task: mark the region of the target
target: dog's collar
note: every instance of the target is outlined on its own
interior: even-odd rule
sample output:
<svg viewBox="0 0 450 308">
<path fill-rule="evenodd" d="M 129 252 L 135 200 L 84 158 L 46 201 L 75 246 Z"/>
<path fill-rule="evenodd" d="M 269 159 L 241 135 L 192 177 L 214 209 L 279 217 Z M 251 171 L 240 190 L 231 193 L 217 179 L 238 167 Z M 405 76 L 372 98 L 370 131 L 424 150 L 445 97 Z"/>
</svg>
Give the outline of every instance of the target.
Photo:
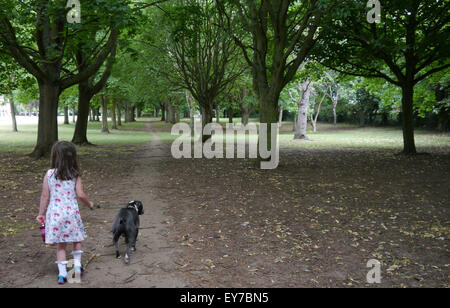
<svg viewBox="0 0 450 308">
<path fill-rule="evenodd" d="M 137 205 L 134 203 L 129 203 L 127 207 L 129 209 L 135 209 L 138 214 L 139 212 Z"/>
</svg>

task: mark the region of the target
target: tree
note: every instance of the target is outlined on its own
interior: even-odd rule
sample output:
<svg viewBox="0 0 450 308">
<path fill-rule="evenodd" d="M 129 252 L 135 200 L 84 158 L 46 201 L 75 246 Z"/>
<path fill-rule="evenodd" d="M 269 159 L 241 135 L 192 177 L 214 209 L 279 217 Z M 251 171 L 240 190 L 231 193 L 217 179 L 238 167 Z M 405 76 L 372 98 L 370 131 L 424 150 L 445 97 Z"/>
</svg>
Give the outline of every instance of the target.
<svg viewBox="0 0 450 308">
<path fill-rule="evenodd" d="M 439 131 L 443 132 L 447 131 L 449 125 L 450 111 L 450 77 L 446 75 L 446 77 L 439 81 L 430 85 L 429 88 L 433 90 L 435 95 L 436 101 L 432 108 L 433 112 L 437 114 L 438 118 L 438 125 L 437 127 Z"/>
<path fill-rule="evenodd" d="M 337 116 L 336 111 L 337 105 L 339 101 L 339 92 L 340 88 L 339 81 L 339 76 L 336 72 L 332 71 L 325 71 L 325 78 L 324 82 L 325 82 L 327 86 L 327 90 L 326 94 L 330 99 L 332 103 L 333 117 L 333 124 L 336 125 L 337 123 Z"/>
<path fill-rule="evenodd" d="M 341 2 L 337 11 L 338 17 L 324 32 L 322 44 L 318 45 L 315 53 L 322 64 L 344 74 L 376 78 L 383 78 L 402 90 L 402 106 L 403 154 L 416 154 L 414 136 L 413 113 L 414 91 L 415 85 L 430 76 L 449 67 L 450 41 L 448 31 L 450 1 L 427 1 L 413 0 L 401 1 L 387 0 L 383 1 L 383 14 L 381 23 L 367 23 L 365 1 L 347 0 Z"/>
<path fill-rule="evenodd" d="M 251 76 L 247 70 L 238 78 L 232 83 L 224 96 L 228 98 L 228 103 L 227 105 L 229 113 L 229 123 L 232 123 L 233 110 L 235 106 L 240 109 L 242 116 L 241 122 L 244 126 L 248 124 L 250 115 L 256 111 L 258 106 L 257 101 L 255 95 L 251 89 L 252 85 Z"/>
<path fill-rule="evenodd" d="M 109 134 L 110 132 L 108 126 L 108 107 L 107 109 L 108 102 L 108 98 L 106 95 L 102 94 L 100 96 L 101 107 L 102 109 L 102 127 L 101 132 Z"/>
<path fill-rule="evenodd" d="M 356 105 L 357 111 L 359 115 L 359 126 L 362 127 L 366 124 L 366 117 L 368 120 L 369 124 L 372 124 L 375 117 L 378 111 L 380 106 L 380 102 L 379 98 L 373 95 L 367 90 L 365 86 L 361 84 L 357 84 L 356 88 L 357 87 L 355 95 Z"/>
<path fill-rule="evenodd" d="M 64 110 L 64 124 L 69 124 L 69 108 L 71 108 L 72 112 L 72 117 L 74 120 L 75 116 L 75 107 L 78 100 L 78 93 L 76 85 L 71 87 L 63 91 L 60 96 L 60 100 L 62 103 Z"/>
<path fill-rule="evenodd" d="M 312 82 L 309 80 L 297 83 L 295 86 L 296 94 L 291 90 L 287 90 L 292 100 L 296 102 L 298 107 L 297 119 L 295 122 L 295 130 L 294 139 L 299 140 L 308 140 L 308 137 L 306 135 L 308 115 L 309 103 L 312 90 Z"/>
<path fill-rule="evenodd" d="M 89 113 L 91 99 L 104 88 L 110 76 L 116 54 L 117 42 L 116 40 L 112 46 L 107 65 L 103 73 L 99 77 L 99 78 L 96 82 L 96 73 L 87 79 L 79 83 L 78 88 L 78 115 L 72 142 L 78 145 L 88 145 L 90 144 L 87 138 L 87 132 Z M 79 71 L 83 71 L 89 64 L 89 54 L 88 49 L 84 46 L 85 42 L 80 42 L 79 48 L 76 53 L 76 58 Z M 93 42 L 88 40 L 89 43 Z"/>
<path fill-rule="evenodd" d="M 33 81 L 30 75 L 14 62 L 12 58 L 4 54 L 0 54 L 0 93 L 5 93 L 7 98 L 9 102 L 11 114 L 12 126 L 12 132 L 18 132 L 17 126 L 15 110 L 15 99 L 14 90 L 22 88 L 31 88 Z"/>
<path fill-rule="evenodd" d="M 137 27 L 132 40 L 122 40 L 118 52 L 117 60 L 113 67 L 112 76 L 108 82 L 108 94 L 113 102 L 117 107 L 117 113 L 122 112 L 118 105 L 124 105 L 126 112 L 126 121 L 133 120 L 132 109 L 142 110 L 151 109 L 155 112 L 161 110 L 162 117 L 162 121 L 166 121 L 166 107 L 170 102 L 172 96 L 172 92 L 177 91 L 179 92 L 183 90 L 178 84 L 173 81 L 173 71 L 175 68 L 173 60 L 167 51 L 167 38 L 168 32 L 166 27 L 162 23 L 162 12 L 154 8 L 148 8 L 139 20 L 139 26 Z M 185 98 L 183 91 L 183 99 Z M 120 126 L 119 120 L 117 124 Z"/>
<path fill-rule="evenodd" d="M 314 97 L 312 105 L 311 103 L 310 118 L 311 124 L 313 128 L 313 132 L 316 133 L 317 131 L 317 123 L 321 108 L 323 102 L 329 92 L 329 86 L 325 84 L 319 84 L 321 83 L 317 84 L 314 90 L 313 95 Z M 320 96 L 320 94 L 322 94 L 322 98 L 320 100 L 318 104 L 317 105 L 317 100 Z"/>
<path fill-rule="evenodd" d="M 0 41 L 5 48 L 5 52 L 12 56 L 19 64 L 35 77 L 39 86 L 40 99 L 39 104 L 39 118 L 37 142 L 32 155 L 37 158 L 49 154 L 52 146 L 58 139 L 57 115 L 59 96 L 63 90 L 83 81 L 96 73 L 110 53 L 118 36 L 117 26 L 118 20 L 117 16 L 123 16 L 123 1 L 89 1 L 83 3 L 83 24 L 68 24 L 66 16 L 69 10 L 66 6 L 67 1 L 63 0 L 24 1 L 16 2 L 0 0 Z M 70 69 L 76 66 L 71 57 L 73 48 L 89 34 L 85 33 L 91 31 L 91 21 L 95 29 L 99 22 L 111 25 L 112 29 L 92 55 L 92 61 L 81 71 L 75 73 Z M 97 14 L 100 10 L 103 14 Z"/>
<path fill-rule="evenodd" d="M 188 90 L 199 104 L 202 115 L 202 126 L 212 122 L 213 116 L 213 111 L 217 97 L 226 90 L 227 86 L 243 73 L 243 68 L 239 65 L 237 47 L 233 42 L 233 38 L 223 30 L 226 20 L 224 13 L 213 3 L 207 0 L 187 0 L 181 6 L 175 5 L 170 10 L 170 33 L 168 45 L 168 53 L 172 55 L 176 64 L 175 77 L 179 82 L 180 86 Z M 203 135 L 203 142 L 211 137 Z"/>
<path fill-rule="evenodd" d="M 228 12 L 228 30 L 232 33 L 236 43 L 241 49 L 248 64 L 252 68 L 253 87 L 258 96 L 260 107 L 260 122 L 269 124 L 277 122 L 279 113 L 278 106 L 280 94 L 287 84 L 292 81 L 296 74 L 298 69 L 308 56 L 315 44 L 321 36 L 321 26 L 326 20 L 331 9 L 336 1 L 326 1 L 314 0 L 310 1 L 268 0 L 231 1 L 217 0 L 224 12 Z M 268 140 L 271 141 L 270 129 L 268 135 Z M 268 147 L 271 148 L 270 141 Z"/>
</svg>

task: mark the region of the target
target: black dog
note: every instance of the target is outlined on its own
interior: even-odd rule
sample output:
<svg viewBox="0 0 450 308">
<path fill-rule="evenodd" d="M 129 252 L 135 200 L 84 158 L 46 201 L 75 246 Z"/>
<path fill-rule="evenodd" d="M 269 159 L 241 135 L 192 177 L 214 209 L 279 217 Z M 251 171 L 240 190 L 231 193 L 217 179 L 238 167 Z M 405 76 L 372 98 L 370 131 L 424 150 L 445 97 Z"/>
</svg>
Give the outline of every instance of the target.
<svg viewBox="0 0 450 308">
<path fill-rule="evenodd" d="M 130 251 L 136 251 L 136 242 L 138 235 L 140 222 L 139 215 L 144 214 L 143 206 L 142 202 L 138 201 L 130 201 L 126 207 L 121 209 L 115 220 L 113 227 L 113 237 L 114 245 L 116 252 L 116 258 L 120 259 L 120 254 L 118 246 L 118 241 L 121 235 L 124 235 L 126 243 L 128 244 L 125 256 L 125 262 L 129 264 L 130 256 Z"/>
</svg>

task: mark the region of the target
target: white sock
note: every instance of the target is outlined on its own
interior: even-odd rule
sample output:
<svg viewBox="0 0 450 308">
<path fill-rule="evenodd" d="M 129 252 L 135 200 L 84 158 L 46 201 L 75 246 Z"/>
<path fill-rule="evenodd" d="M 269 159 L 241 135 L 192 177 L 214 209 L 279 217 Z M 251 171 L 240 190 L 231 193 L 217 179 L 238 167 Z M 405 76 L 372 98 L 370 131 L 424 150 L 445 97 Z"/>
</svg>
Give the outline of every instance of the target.
<svg viewBox="0 0 450 308">
<path fill-rule="evenodd" d="M 75 251 L 72 252 L 72 253 L 74 260 L 74 266 L 81 266 L 81 259 L 83 251 L 79 250 Z"/>
<path fill-rule="evenodd" d="M 62 261 L 60 262 L 56 262 L 58 266 L 59 274 L 59 276 L 67 277 L 67 261 Z"/>
</svg>

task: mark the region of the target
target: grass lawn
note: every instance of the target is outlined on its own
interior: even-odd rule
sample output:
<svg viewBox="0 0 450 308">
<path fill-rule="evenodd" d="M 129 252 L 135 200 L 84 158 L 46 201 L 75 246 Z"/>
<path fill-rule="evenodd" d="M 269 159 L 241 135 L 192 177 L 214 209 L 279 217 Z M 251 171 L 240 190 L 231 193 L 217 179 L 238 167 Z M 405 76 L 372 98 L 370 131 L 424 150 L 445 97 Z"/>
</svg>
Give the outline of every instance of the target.
<svg viewBox="0 0 450 308">
<path fill-rule="evenodd" d="M 309 141 L 304 141 L 294 140 L 293 126 L 293 122 L 284 122 L 280 132 L 280 144 L 281 148 L 288 148 L 292 149 L 301 148 L 333 149 L 346 148 L 388 149 L 401 151 L 403 147 L 403 139 L 401 127 L 359 127 L 355 125 L 345 124 L 339 124 L 336 126 L 326 123 L 318 123 L 318 130 L 315 134 L 309 125 L 307 134 L 310 139 Z M 450 134 L 427 130 L 419 129 L 415 129 L 415 140 L 418 151 L 439 151 L 450 152 Z M 152 121 L 152 126 L 157 132 L 158 137 L 165 142 L 172 142 L 179 136 L 175 135 L 171 135 L 171 130 L 172 124 L 159 121 L 159 119 L 146 119 Z M 224 126 L 228 123 L 228 119 L 221 119 L 221 125 Z M 189 119 L 181 119 L 182 122 L 189 123 Z M 256 135 L 252 135 L 251 138 L 256 138 Z M 217 141 L 217 136 L 212 138 Z M 252 123 L 255 119 L 250 119 Z M 236 124 L 240 121 L 234 121 Z"/>
<path fill-rule="evenodd" d="M 284 122 L 280 132 L 280 147 L 293 149 L 300 148 L 334 149 L 343 148 L 365 148 L 401 150 L 403 146 L 403 141 L 401 128 L 397 127 L 382 128 L 378 127 L 367 127 L 361 128 L 357 126 L 346 124 L 340 124 L 336 126 L 326 123 L 318 123 L 318 130 L 315 134 L 308 126 L 308 136 L 311 141 L 299 141 L 293 139 L 292 122 Z M 172 124 L 163 122 L 158 118 L 141 118 L 135 123 L 126 123 L 118 130 L 110 130 L 110 134 L 101 134 L 101 122 L 90 122 L 88 129 L 88 140 L 97 145 L 140 145 L 151 141 L 151 134 L 145 131 L 146 127 L 145 122 L 149 122 L 159 138 L 164 142 L 171 143 L 179 136 L 171 134 Z M 24 153 L 31 152 L 36 142 L 37 125 L 28 124 L 24 125 L 19 125 L 19 133 L 11 133 L 9 125 L 0 125 L 0 152 L 13 152 Z M 450 133 L 440 133 L 428 130 L 416 129 L 415 134 L 416 145 L 419 151 L 439 151 L 450 152 Z M 60 124 L 59 129 L 59 140 L 71 140 L 74 129 L 74 124 L 64 125 Z M 224 118 L 220 120 L 223 127 L 229 121 Z M 181 119 L 182 122 L 189 123 L 189 119 Z M 235 123 L 240 121 L 237 117 Z M 250 137 L 256 138 L 256 135 Z"/>
<path fill-rule="evenodd" d="M 110 134 L 101 133 L 101 122 L 90 122 L 88 128 L 88 140 L 92 143 L 98 145 L 137 145 L 144 144 L 151 141 L 151 134 L 145 131 L 145 124 L 141 122 L 129 123 L 123 123 L 122 127 L 118 130 L 110 130 Z M 19 133 L 12 133 L 9 125 L 0 125 L 0 152 L 9 152 L 28 153 L 32 151 L 36 142 L 37 134 L 37 125 L 28 124 L 26 125 L 19 125 Z M 60 124 L 59 127 L 59 140 L 66 140 L 70 141 L 72 138 L 75 126 L 74 124 L 64 125 Z"/>
<path fill-rule="evenodd" d="M 283 125 L 280 138 L 280 143 L 282 147 L 295 148 L 299 147 L 306 148 L 326 148 L 330 149 L 347 148 L 369 148 L 402 150 L 403 146 L 403 139 L 401 127 L 365 127 L 361 128 L 357 126 L 342 124 L 335 126 L 331 124 L 318 123 L 318 132 L 314 133 L 309 126 L 307 135 L 312 141 L 301 141 L 293 140 L 292 124 Z M 418 151 L 422 151 L 422 149 L 431 150 L 443 150 L 446 152 L 450 151 L 450 134 L 420 129 L 415 129 L 415 141 Z"/>
</svg>

